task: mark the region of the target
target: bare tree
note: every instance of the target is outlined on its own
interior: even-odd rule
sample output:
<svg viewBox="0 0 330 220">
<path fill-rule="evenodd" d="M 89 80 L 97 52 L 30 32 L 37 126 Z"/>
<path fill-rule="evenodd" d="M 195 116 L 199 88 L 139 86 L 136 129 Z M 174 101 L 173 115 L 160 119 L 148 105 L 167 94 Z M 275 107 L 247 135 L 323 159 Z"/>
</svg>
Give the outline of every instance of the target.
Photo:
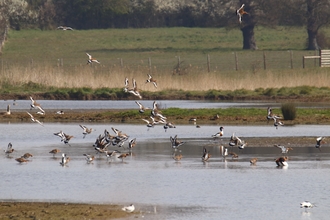
<svg viewBox="0 0 330 220">
<path fill-rule="evenodd" d="M 329 24 L 330 20 L 330 1 L 328 0 L 306 0 L 307 11 L 306 12 L 306 22 L 308 37 L 308 44 L 307 49 L 310 50 L 317 50 L 321 49 L 317 41 L 318 32 L 321 27 L 326 25 Z"/>
</svg>

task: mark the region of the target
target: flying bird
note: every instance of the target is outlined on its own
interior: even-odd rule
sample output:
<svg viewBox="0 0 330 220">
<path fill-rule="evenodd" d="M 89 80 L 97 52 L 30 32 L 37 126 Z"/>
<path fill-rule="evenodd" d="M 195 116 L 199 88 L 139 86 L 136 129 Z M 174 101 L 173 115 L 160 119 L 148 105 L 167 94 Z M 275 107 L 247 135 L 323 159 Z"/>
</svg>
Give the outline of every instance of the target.
<svg viewBox="0 0 330 220">
<path fill-rule="evenodd" d="M 242 21 L 242 18 L 244 14 L 249 14 L 245 11 L 244 10 L 245 4 L 242 4 L 240 8 L 236 10 L 236 14 L 239 22 L 241 25 Z"/>
<path fill-rule="evenodd" d="M 79 125 L 83 130 L 83 136 L 84 134 L 83 138 L 87 137 L 85 136 L 92 133 L 91 132 L 94 130 L 91 128 L 87 128 L 87 127 L 83 125 Z"/>
<path fill-rule="evenodd" d="M 28 112 L 27 112 L 31 119 L 31 121 L 39 124 L 42 126 L 44 126 L 42 122 L 41 122 L 37 119 L 31 114 Z"/>
<path fill-rule="evenodd" d="M 90 64 L 94 62 L 100 64 L 100 63 L 97 59 L 93 58 L 90 54 L 86 53 L 86 54 L 88 57 L 87 64 Z"/>
<path fill-rule="evenodd" d="M 280 151 L 284 154 L 287 153 L 291 150 L 293 150 L 293 148 L 289 147 L 287 147 L 275 144 L 274 147 L 276 147 L 280 149 L 282 150 Z"/>
<path fill-rule="evenodd" d="M 157 88 L 157 83 L 155 79 L 149 74 L 147 74 L 148 76 L 148 80 L 147 78 L 146 83 L 152 83 L 154 86 L 155 87 Z"/>
</svg>

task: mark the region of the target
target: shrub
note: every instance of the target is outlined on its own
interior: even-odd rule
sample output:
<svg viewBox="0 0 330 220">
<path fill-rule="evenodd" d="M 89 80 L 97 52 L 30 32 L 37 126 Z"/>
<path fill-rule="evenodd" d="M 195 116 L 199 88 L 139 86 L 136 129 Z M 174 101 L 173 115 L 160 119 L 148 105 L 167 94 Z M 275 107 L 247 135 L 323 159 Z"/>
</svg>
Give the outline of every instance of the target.
<svg viewBox="0 0 330 220">
<path fill-rule="evenodd" d="M 296 117 L 296 108 L 295 104 L 291 103 L 284 103 L 286 104 L 282 104 L 281 109 L 283 116 L 285 120 L 294 120 Z"/>
</svg>

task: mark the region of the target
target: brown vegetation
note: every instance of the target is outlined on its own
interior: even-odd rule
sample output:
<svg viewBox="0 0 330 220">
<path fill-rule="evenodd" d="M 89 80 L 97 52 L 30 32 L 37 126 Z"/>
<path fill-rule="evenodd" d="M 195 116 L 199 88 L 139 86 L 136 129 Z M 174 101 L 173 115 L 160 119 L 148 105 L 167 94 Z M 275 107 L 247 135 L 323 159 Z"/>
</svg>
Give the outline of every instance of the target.
<svg viewBox="0 0 330 220">
<path fill-rule="evenodd" d="M 62 219 L 110 219 L 127 218 L 134 215 L 134 213 L 127 213 L 121 210 L 121 207 L 115 205 L 83 204 L 61 203 L 29 202 L 2 202 L 0 205 L 0 219 Z"/>
</svg>

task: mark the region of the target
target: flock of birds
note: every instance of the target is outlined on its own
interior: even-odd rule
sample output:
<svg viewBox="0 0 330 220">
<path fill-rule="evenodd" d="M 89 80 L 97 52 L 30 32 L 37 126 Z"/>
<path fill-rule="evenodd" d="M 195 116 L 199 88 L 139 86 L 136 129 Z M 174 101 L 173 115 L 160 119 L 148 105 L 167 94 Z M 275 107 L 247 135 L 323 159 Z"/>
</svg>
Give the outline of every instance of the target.
<svg viewBox="0 0 330 220">
<path fill-rule="evenodd" d="M 106 130 L 97 137 L 93 146 L 97 154 L 104 154 L 107 158 L 111 160 L 114 158 L 122 161 L 131 153 L 122 153 L 118 150 L 108 150 L 108 146 L 116 146 L 120 148 L 128 141 L 128 148 L 130 152 L 136 145 L 136 138 L 129 139 L 128 135 L 117 129 L 112 127 L 113 134 Z M 155 125 L 162 124 L 165 131 L 170 128 L 176 128 L 175 124 L 167 120 L 167 117 L 162 114 L 156 101 L 153 102 L 153 107 L 151 108 L 143 106 L 140 101 L 135 101 L 141 114 L 144 114 L 146 110 L 150 110 L 150 115 L 148 119 L 142 118 L 148 128 L 148 129 L 154 127 Z M 174 137 L 170 136 L 170 140 L 173 151 L 172 157 L 175 161 L 179 161 L 183 158 L 182 154 L 177 154 L 177 150 L 186 143 L 178 139 L 177 134 Z M 124 91 L 142 99 L 142 97 L 138 89 L 136 81 L 133 77 L 132 82 L 132 87 L 130 87 L 128 78 L 125 78 L 124 87 Z M 237 146 L 240 151 L 247 146 L 247 143 L 233 133 L 229 141 L 229 147 Z M 277 128 L 285 124 L 281 121 L 281 117 L 274 114 L 270 106 L 267 110 L 267 122 L 273 119 L 276 130 Z M 30 107 L 37 110 L 36 114 L 42 115 L 46 114 L 45 110 L 31 96 L 30 98 L 31 102 Z M 54 135 L 59 137 L 63 143 L 72 146 L 68 143 L 74 136 L 66 134 L 62 131 L 54 133 Z M 236 13 L 239 24 L 241 24 L 244 15 L 250 15 L 244 10 L 245 4 L 242 4 L 241 7 L 236 10 Z M 237 159 L 238 155 L 232 151 L 228 152 L 228 147 L 220 146 L 221 156 L 226 157 L 231 154 L 232 159 Z M 288 156 L 282 156 L 275 159 L 275 162 L 278 167 L 287 167 Z M 20 163 L 27 163 L 33 155 L 29 153 L 26 153 L 15 160 Z M 211 158 L 211 155 L 207 148 L 203 146 L 202 161 L 205 162 Z M 65 166 L 69 163 L 70 158 L 66 153 L 62 153 L 62 157 L 60 163 L 61 166 Z M 92 133 L 94 130 L 83 125 L 79 125 L 83 131 L 83 138 Z M 277 144 L 273 146 L 280 149 L 282 154 L 286 154 L 293 149 L 289 147 L 282 146 Z M 219 128 L 220 131 L 210 136 L 215 139 L 224 137 L 224 126 Z M 307 201 L 300 203 L 301 208 L 305 208 L 305 211 L 315 206 L 315 205 Z M 148 77 L 145 83 L 151 83 L 156 88 L 158 87 L 157 82 L 150 74 L 147 74 Z M 87 64 L 95 63 L 100 64 L 100 62 L 87 52 L 86 54 L 88 57 Z M 321 144 L 324 143 L 324 137 L 317 137 L 315 147 L 321 151 Z M 95 159 L 95 155 L 84 154 L 83 155 L 88 163 L 92 163 Z M 7 156 L 14 152 L 14 150 L 10 142 L 4 151 Z M 131 205 L 123 207 L 122 210 L 128 212 L 132 212 L 136 209 L 132 203 Z M 44 126 L 42 122 L 41 122 L 29 112 L 26 113 L 31 117 L 31 121 Z M 54 157 L 62 150 L 54 149 L 49 152 Z M 64 26 L 60 26 L 56 29 L 65 30 L 69 30 L 73 31 L 73 28 Z M 258 158 L 253 158 L 249 161 L 251 165 L 256 165 Z M 10 114 L 10 106 L 8 105 L 7 110 L 4 114 Z M 196 123 L 196 118 L 191 118 L 189 121 Z M 63 110 L 55 113 L 58 114 L 64 114 Z M 197 129 L 201 127 L 196 124 Z M 219 118 L 218 114 L 215 118 Z"/>
</svg>

